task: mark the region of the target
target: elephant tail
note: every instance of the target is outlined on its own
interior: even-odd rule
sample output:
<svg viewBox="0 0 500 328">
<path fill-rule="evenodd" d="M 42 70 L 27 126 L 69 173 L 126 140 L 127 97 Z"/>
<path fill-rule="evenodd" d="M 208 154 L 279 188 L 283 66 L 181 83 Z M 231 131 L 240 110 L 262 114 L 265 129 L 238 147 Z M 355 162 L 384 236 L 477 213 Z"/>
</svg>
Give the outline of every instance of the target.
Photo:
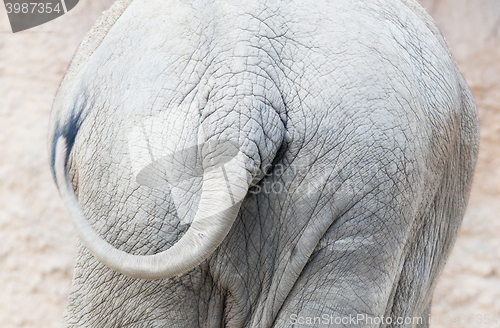
<svg viewBox="0 0 500 328">
<path fill-rule="evenodd" d="M 75 227 L 83 244 L 98 260 L 113 270 L 133 278 L 148 279 L 160 279 L 169 278 L 185 272 L 197 266 L 209 256 L 222 242 L 231 228 L 238 214 L 241 202 L 246 195 L 251 182 L 251 175 L 245 165 L 249 161 L 241 151 L 230 161 L 216 169 L 205 171 L 203 175 L 203 189 L 198 210 L 190 227 L 177 243 L 165 251 L 152 255 L 133 255 L 116 248 L 104 240 L 93 228 L 85 216 L 75 194 L 67 166 L 68 141 L 65 136 L 60 136 L 57 141 L 55 153 L 54 169 L 58 188 Z"/>
</svg>

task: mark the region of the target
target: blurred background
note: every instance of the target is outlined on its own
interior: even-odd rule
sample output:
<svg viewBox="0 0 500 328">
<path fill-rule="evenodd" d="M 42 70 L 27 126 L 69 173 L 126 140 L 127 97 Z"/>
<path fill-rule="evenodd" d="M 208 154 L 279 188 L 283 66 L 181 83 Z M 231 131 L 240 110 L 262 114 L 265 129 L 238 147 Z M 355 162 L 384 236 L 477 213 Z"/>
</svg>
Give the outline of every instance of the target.
<svg viewBox="0 0 500 328">
<path fill-rule="evenodd" d="M 76 246 L 76 235 L 67 217 L 51 176 L 48 164 L 46 139 L 51 104 L 59 84 L 80 41 L 99 15 L 112 4 L 113 0 L 81 0 L 77 7 L 55 21 L 12 35 L 5 9 L 0 6 L 0 328 L 27 327 L 58 327 L 69 291 Z M 487 314 L 491 317 L 500 313 L 500 204 L 500 106 L 500 0 L 419 0 L 434 19 L 449 43 L 457 64 L 473 92 L 478 108 L 481 127 L 481 143 L 478 163 L 470 203 L 456 245 L 441 277 L 433 298 L 432 317 L 439 316 L 439 323 L 430 327 L 447 327 L 442 319 L 445 315 L 460 314 Z M 453 327 L 480 327 L 497 325 L 453 324 Z"/>
</svg>

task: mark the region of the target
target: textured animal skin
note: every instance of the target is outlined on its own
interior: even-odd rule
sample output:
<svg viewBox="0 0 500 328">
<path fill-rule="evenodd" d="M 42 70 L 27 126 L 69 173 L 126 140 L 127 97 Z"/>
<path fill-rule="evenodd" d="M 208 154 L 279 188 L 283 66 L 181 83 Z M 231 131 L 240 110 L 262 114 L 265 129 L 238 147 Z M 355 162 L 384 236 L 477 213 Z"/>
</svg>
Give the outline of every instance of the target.
<svg viewBox="0 0 500 328">
<path fill-rule="evenodd" d="M 93 27 L 78 50 L 55 98 L 49 133 L 49 148 L 55 180 L 81 237 L 71 291 L 63 322 L 64 327 L 393 327 L 427 327 L 433 289 L 451 249 L 466 208 L 478 149 L 478 119 L 472 95 L 457 69 L 440 32 L 421 7 L 412 0 L 227 1 L 223 0 L 135 0 L 116 2 Z"/>
</svg>

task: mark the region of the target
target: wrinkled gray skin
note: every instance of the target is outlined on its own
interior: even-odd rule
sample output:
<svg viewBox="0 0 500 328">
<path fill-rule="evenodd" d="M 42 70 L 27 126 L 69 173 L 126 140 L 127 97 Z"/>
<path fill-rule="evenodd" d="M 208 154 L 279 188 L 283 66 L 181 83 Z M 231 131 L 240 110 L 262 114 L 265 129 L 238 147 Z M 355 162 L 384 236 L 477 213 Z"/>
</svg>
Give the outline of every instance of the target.
<svg viewBox="0 0 500 328">
<path fill-rule="evenodd" d="M 50 150 L 55 177 L 73 217 L 84 217 L 107 243 L 131 255 L 151 255 L 168 249 L 186 235 L 194 216 L 223 218 L 217 224 L 203 222 L 189 243 L 213 242 L 199 253 L 185 246 L 172 252 L 179 272 L 147 276 L 141 271 L 127 274 L 144 279 L 130 278 L 103 265 L 80 243 L 71 291 L 62 326 L 66 327 L 320 327 L 307 320 L 344 320 L 343 327 L 425 327 L 434 287 L 454 241 L 467 203 L 478 146 L 478 118 L 471 94 L 449 55 L 445 42 L 427 14 L 412 0 L 251 1 L 201 0 L 135 0 L 116 3 L 91 30 L 79 49 L 56 97 L 51 121 Z M 397 317 L 424 317 L 424 324 L 346 322 L 348 316 Z M 68 171 L 80 205 L 67 201 L 74 191 L 65 192 L 64 175 Z M 196 151 L 168 163 L 171 154 L 184 148 Z M 229 139 L 239 147 L 235 154 L 220 145 Z M 116 260 L 115 270 L 121 271 L 122 260 Z M 170 271 L 170 263 L 157 265 Z"/>
</svg>

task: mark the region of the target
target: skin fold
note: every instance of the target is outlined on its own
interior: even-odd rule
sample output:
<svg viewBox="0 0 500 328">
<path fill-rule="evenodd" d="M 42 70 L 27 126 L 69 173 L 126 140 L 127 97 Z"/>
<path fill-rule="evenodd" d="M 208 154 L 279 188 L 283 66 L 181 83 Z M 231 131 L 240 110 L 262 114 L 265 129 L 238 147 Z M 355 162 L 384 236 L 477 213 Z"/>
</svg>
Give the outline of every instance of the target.
<svg viewBox="0 0 500 328">
<path fill-rule="evenodd" d="M 75 223 L 83 241 L 79 244 L 72 286 L 61 327 L 427 327 L 432 293 L 455 239 L 467 205 L 478 148 L 479 129 L 475 103 L 448 50 L 443 37 L 421 7 L 414 0 L 248 1 L 203 0 L 185 1 L 132 0 L 116 2 L 93 27 L 78 50 L 54 100 L 49 133 L 49 149 L 54 177 L 73 220 L 79 217 L 98 238 L 87 240 L 81 226 Z M 144 257 L 169 251 L 168 263 Z M 93 249 L 99 238 L 107 248 L 101 254 Z M 148 275 L 152 270 L 143 270 L 143 260 L 162 273 Z M 136 269 L 123 269 L 137 259 Z M 114 257 L 115 248 L 125 257 Z"/>
</svg>

